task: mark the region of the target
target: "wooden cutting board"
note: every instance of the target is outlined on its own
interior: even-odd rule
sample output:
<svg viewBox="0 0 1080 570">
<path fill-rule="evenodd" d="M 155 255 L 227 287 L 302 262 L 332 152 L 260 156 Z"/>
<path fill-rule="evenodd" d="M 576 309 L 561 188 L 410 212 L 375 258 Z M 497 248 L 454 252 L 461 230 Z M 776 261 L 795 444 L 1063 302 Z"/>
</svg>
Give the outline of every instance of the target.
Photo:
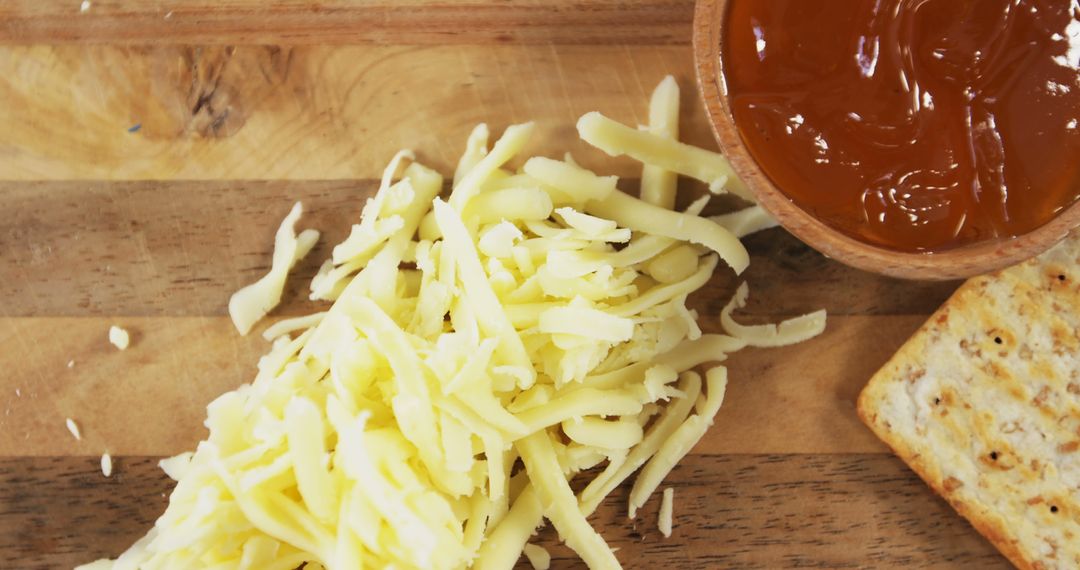
<svg viewBox="0 0 1080 570">
<path fill-rule="evenodd" d="M 415 0 L 377 5 L 346 0 L 91 0 L 84 12 L 78 0 L 6 0 L 0 8 L 0 410 L 0 568 L 63 568 L 121 551 L 146 531 L 163 508 L 170 485 L 155 460 L 190 448 L 203 436 L 204 406 L 217 395 L 251 378 L 266 343 L 259 336 L 238 337 L 225 312 L 228 296 L 267 270 L 274 229 L 295 199 L 305 202 L 304 226 L 324 230 L 324 240 L 298 269 L 276 317 L 312 311 L 302 290 L 331 245 L 343 239 L 391 154 L 410 145 L 426 163 L 450 173 L 472 125 L 485 120 L 495 129 L 533 118 L 540 126 L 533 153 L 559 156 L 568 148 L 580 162 L 635 181 L 641 168 L 629 160 L 612 163 L 575 139 L 575 118 L 594 109 L 633 125 L 645 121 L 647 95 L 664 74 L 674 74 L 683 88 L 683 140 L 714 148 L 695 89 L 689 44 L 692 4 L 684 0 L 510 2 L 493 5 Z M 732 359 L 728 400 L 709 436 L 672 474 L 676 519 L 674 535 L 665 541 L 656 530 L 655 500 L 633 522 L 625 517 L 626 489 L 618 490 L 593 518 L 628 568 L 1007 568 L 1001 557 L 881 445 L 856 419 L 854 400 L 864 382 L 952 291 L 957 283 L 906 283 L 862 273 L 826 260 L 779 229 L 748 238 L 751 254 L 749 319 L 772 320 L 823 307 L 830 313 L 825 335 L 794 348 L 742 351 Z M 722 272 L 695 301 L 706 329 L 716 330 L 719 310 L 736 281 Z M 539 540 L 553 548 L 555 569 L 581 565 L 546 529 Z M 132 346 L 122 353 L 107 342 L 113 323 L 132 331 Z M 105 479 L 97 463 L 107 449 L 115 459 L 114 475 Z M 64 427 L 68 416 L 80 424 L 84 438 L 77 442 Z"/>
</svg>

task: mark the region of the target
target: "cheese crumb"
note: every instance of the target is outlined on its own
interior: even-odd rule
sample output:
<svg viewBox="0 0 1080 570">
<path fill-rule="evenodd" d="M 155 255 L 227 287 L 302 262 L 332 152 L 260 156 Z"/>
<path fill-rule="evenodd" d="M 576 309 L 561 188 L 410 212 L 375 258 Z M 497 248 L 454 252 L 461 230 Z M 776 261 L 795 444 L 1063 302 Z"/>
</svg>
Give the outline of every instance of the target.
<svg viewBox="0 0 1080 570">
<path fill-rule="evenodd" d="M 84 13 L 88 12 L 91 6 L 91 2 L 88 0 L 84 0 L 81 2 L 80 9 L 80 13 Z"/>
<path fill-rule="evenodd" d="M 109 328 L 109 342 L 115 346 L 120 350 L 124 350 L 129 346 L 130 336 L 126 330 L 120 327 L 114 325 Z M 69 361 L 68 367 L 72 367 L 75 361 Z"/>
<path fill-rule="evenodd" d="M 16 387 L 15 392 L 16 397 L 21 398 L 21 389 L 17 388 Z"/>
<path fill-rule="evenodd" d="M 549 552 L 541 546 L 533 544 L 528 544 L 524 546 L 523 551 L 529 562 L 535 570 L 548 570 L 550 566 L 551 557 Z"/>
<path fill-rule="evenodd" d="M 673 512 L 673 500 L 674 492 L 673 488 L 669 487 L 664 489 L 659 513 L 658 528 L 665 538 L 669 538 L 672 534 Z"/>
<path fill-rule="evenodd" d="M 75 421 L 68 417 L 65 421 L 67 428 L 72 435 L 77 441 L 81 441 L 81 433 L 79 428 Z"/>
<path fill-rule="evenodd" d="M 112 462 L 111 455 L 106 451 L 101 457 L 101 470 L 103 474 L 106 478 L 110 477 L 112 473 Z"/>
<path fill-rule="evenodd" d="M 68 361 L 67 366 L 69 368 L 73 368 L 75 365 L 75 359 L 74 361 L 73 359 Z"/>
</svg>

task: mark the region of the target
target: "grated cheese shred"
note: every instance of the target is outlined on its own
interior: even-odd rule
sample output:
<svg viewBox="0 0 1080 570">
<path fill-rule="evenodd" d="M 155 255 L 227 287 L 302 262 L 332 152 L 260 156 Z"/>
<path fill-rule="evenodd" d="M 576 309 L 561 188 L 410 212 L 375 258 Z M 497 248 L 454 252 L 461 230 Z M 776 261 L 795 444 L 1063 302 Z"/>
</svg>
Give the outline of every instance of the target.
<svg viewBox="0 0 1080 570">
<path fill-rule="evenodd" d="M 670 538 L 672 533 L 673 519 L 673 511 L 674 489 L 670 487 L 664 489 L 658 516 L 658 529 L 665 538 Z"/>
</svg>

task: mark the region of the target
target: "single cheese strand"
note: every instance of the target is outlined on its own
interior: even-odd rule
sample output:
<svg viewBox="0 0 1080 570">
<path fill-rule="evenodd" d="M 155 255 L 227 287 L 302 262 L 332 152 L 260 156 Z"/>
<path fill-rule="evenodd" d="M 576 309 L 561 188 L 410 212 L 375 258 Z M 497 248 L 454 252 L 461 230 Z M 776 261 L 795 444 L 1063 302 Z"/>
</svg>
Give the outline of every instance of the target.
<svg viewBox="0 0 1080 570">
<path fill-rule="evenodd" d="M 674 492 L 673 488 L 669 487 L 664 489 L 662 496 L 662 500 L 658 517 L 658 528 L 665 538 L 670 538 L 672 533 L 673 517 L 673 506 Z"/>
<path fill-rule="evenodd" d="M 753 233 L 778 226 L 778 222 L 759 205 L 755 205 L 734 212 L 710 217 L 711 220 L 724 227 L 740 238 Z"/>
<path fill-rule="evenodd" d="M 337 511 L 338 500 L 334 493 L 336 489 L 329 472 L 323 465 L 323 459 L 326 452 L 325 439 L 321 414 L 315 404 L 306 398 L 298 396 L 289 401 L 285 408 L 285 424 L 289 449 L 292 459 L 292 465 L 297 481 L 299 493 L 310 511 L 319 521 L 330 522 Z"/>
<path fill-rule="evenodd" d="M 318 240 L 320 233 L 311 229 L 305 230 L 297 236 L 295 232 L 295 225 L 302 213 L 302 203 L 297 202 L 279 226 L 275 238 L 275 246 L 270 271 L 256 282 L 241 289 L 231 296 L 228 307 L 230 316 L 240 335 L 246 335 L 255 323 L 261 319 L 280 302 L 288 272 L 296 262 L 307 254 Z"/>
<path fill-rule="evenodd" d="M 663 410 L 659 418 L 650 426 L 641 443 L 632 448 L 626 458 L 617 469 L 610 473 L 606 471 L 589 483 L 581 493 L 581 509 L 587 515 L 592 514 L 600 503 L 617 487 L 653 456 L 663 443 L 668 440 L 690 414 L 701 390 L 701 376 L 694 372 L 682 373 L 678 388 L 687 395 L 682 398 L 676 399 Z"/>
<path fill-rule="evenodd" d="M 480 123 L 471 131 L 466 143 L 466 149 L 459 160 L 457 167 L 455 171 L 453 181 L 454 185 L 459 184 L 466 174 L 472 170 L 486 155 L 488 151 L 487 146 L 490 133 L 488 127 L 485 123 Z"/>
<path fill-rule="evenodd" d="M 551 556 L 549 552 L 539 545 L 531 544 L 525 544 L 523 552 L 532 567 L 536 570 L 549 570 L 551 561 Z"/>
<path fill-rule="evenodd" d="M 482 544 L 473 566 L 474 570 L 511 570 L 520 557 L 524 546 L 542 521 L 543 507 L 533 487 L 530 483 L 519 494 L 507 514 L 488 536 Z"/>
<path fill-rule="evenodd" d="M 520 488 L 511 489 L 512 477 L 518 458 L 518 452 L 513 446 L 507 444 L 503 448 L 501 441 L 499 445 L 491 446 L 485 441 L 485 455 L 493 455 L 501 450 L 501 457 L 498 461 L 503 471 L 501 477 L 496 478 L 500 484 L 498 490 L 491 482 L 492 478 L 489 471 L 489 497 L 492 502 L 492 509 L 489 519 L 488 528 L 492 529 L 502 521 L 509 511 L 512 491 L 520 492 Z M 519 495 L 514 494 L 514 499 Z"/>
<path fill-rule="evenodd" d="M 294 332 L 298 330 L 304 330 L 318 325 L 328 313 L 324 311 L 307 315 L 279 320 L 265 329 L 262 336 L 266 340 L 271 341 L 280 336 Z"/>
<path fill-rule="evenodd" d="M 707 370 L 706 377 L 707 388 L 705 404 L 700 412 L 691 416 L 665 441 L 641 471 L 631 490 L 629 504 L 629 518 L 635 518 L 636 510 L 642 506 L 679 461 L 700 441 L 713 421 L 723 402 L 727 384 L 727 369 L 721 365 Z"/>
<path fill-rule="evenodd" d="M 615 191 L 618 178 L 614 176 L 600 176 L 588 170 L 576 165 L 562 161 L 541 157 L 533 157 L 526 162 L 523 169 L 526 174 L 570 197 L 575 201 L 580 202 L 591 200 L 600 200 Z"/>
<path fill-rule="evenodd" d="M 351 501 L 345 499 L 338 504 L 339 511 L 333 563 L 328 566 L 332 568 L 349 568 L 363 570 L 365 554 L 363 544 L 356 532 L 352 529 L 350 513 L 351 509 Z M 239 570 L 251 570 L 270 565 L 265 563 L 261 564 L 249 564 L 246 568 L 242 562 Z"/>
<path fill-rule="evenodd" d="M 698 268 L 698 254 L 694 246 L 683 244 L 672 248 L 651 260 L 646 266 L 646 272 L 654 279 L 660 283 L 667 284 L 676 283 L 684 280 L 691 276 Z"/>
<path fill-rule="evenodd" d="M 716 256 L 709 254 L 700 264 L 692 275 L 680 282 L 652 287 L 645 293 L 623 304 L 612 307 L 607 311 L 611 314 L 621 317 L 628 317 L 637 315 L 650 308 L 679 297 L 687 295 L 703 286 L 712 276 L 717 263 Z"/>
<path fill-rule="evenodd" d="M 518 413 L 516 417 L 526 425 L 530 434 L 573 418 L 593 415 L 618 416 L 640 413 L 643 404 L 637 396 L 628 391 L 616 390 L 598 390 L 590 388 L 581 388 L 558 397 L 545 404 Z"/>
<path fill-rule="evenodd" d="M 734 310 L 745 306 L 748 296 L 748 285 L 744 282 L 738 288 L 734 296 L 721 312 L 721 322 L 725 331 L 738 338 L 745 340 L 749 346 L 764 347 L 774 347 L 785 346 L 805 341 L 822 333 L 826 325 L 826 312 L 821 310 L 784 320 L 777 324 L 743 325 L 736 322 L 731 315 Z"/>
<path fill-rule="evenodd" d="M 481 225 L 504 220 L 525 221 L 544 220 L 551 216 L 553 209 L 553 203 L 548 193 L 538 188 L 524 188 L 515 187 L 486 191 L 475 196 L 469 203 L 465 210 L 464 219 L 475 219 L 477 223 Z"/>
<path fill-rule="evenodd" d="M 614 267 L 623 267 L 648 261 L 662 252 L 677 241 L 664 236 L 647 234 L 638 237 L 622 250 L 608 256 L 609 263 Z M 699 215 L 705 205 L 705 201 L 697 200 L 686 208 L 685 214 L 695 216 Z"/>
<path fill-rule="evenodd" d="M 749 265 L 749 256 L 745 248 L 733 234 L 721 226 L 705 218 L 664 209 L 647 203 L 621 192 L 613 192 L 603 200 L 590 202 L 586 208 L 589 213 L 618 222 L 619 226 L 629 228 L 633 231 L 638 231 L 702 245 L 716 252 L 739 275 Z"/>
<path fill-rule="evenodd" d="M 463 212 L 467 204 L 474 196 L 480 192 L 483 184 L 495 171 L 519 152 L 528 140 L 534 128 L 534 124 L 531 122 L 522 124 L 512 125 L 507 128 L 488 154 L 479 161 L 469 171 L 454 187 L 448 202 L 458 212 Z"/>
<path fill-rule="evenodd" d="M 492 507 L 492 502 L 481 493 L 475 493 L 468 499 L 469 515 L 464 528 L 463 545 L 468 552 L 478 552 L 488 525 L 488 520 Z"/>
<path fill-rule="evenodd" d="M 446 468 L 451 471 L 462 472 L 468 472 L 475 462 L 472 435 L 462 422 L 455 419 L 452 414 L 445 413 L 440 416 L 439 424 L 446 463 Z"/>
<path fill-rule="evenodd" d="M 500 431 L 485 418 L 456 398 L 437 398 L 436 407 L 452 416 L 481 438 L 513 438 L 505 433 Z"/>
<path fill-rule="evenodd" d="M 673 76 L 668 75 L 657 85 L 650 98 L 648 132 L 667 139 L 677 140 L 679 129 L 679 104 L 680 90 Z M 677 174 L 660 166 L 646 163 L 643 167 L 641 181 L 641 199 L 652 204 L 668 209 L 674 209 L 677 183 Z"/>
<path fill-rule="evenodd" d="M 572 440 L 583 445 L 603 449 L 627 449 L 642 441 L 643 435 L 642 427 L 635 421 L 620 420 L 612 421 L 590 416 L 579 419 L 572 419 L 564 421 L 561 425 L 564 433 Z"/>
<path fill-rule="evenodd" d="M 591 112 L 582 116 L 577 123 L 577 130 L 582 139 L 611 156 L 627 155 L 641 162 L 653 165 L 697 179 L 710 185 L 710 191 L 720 187 L 747 200 L 753 201 L 751 193 L 734 172 L 727 160 L 720 154 L 686 144 L 649 132 L 634 129 L 612 120 L 597 112 Z"/>
<path fill-rule="evenodd" d="M 555 209 L 555 213 L 560 217 L 567 227 L 577 230 L 589 238 L 596 239 L 610 234 L 617 231 L 618 227 L 615 221 L 599 218 L 582 213 L 570 207 L 561 207 Z M 605 196 L 611 193 L 608 191 Z M 622 241 L 629 241 L 629 237 L 628 239 Z"/>
<path fill-rule="evenodd" d="M 457 213 L 446 203 L 436 197 L 434 201 L 434 210 L 439 228 L 444 237 L 442 250 L 451 252 L 455 263 L 460 269 L 458 277 L 463 284 L 465 296 L 474 307 L 478 323 L 485 334 L 498 339 L 497 353 L 505 365 L 516 366 L 528 371 L 531 376 L 523 381 L 522 389 L 531 385 L 536 374 L 521 339 L 511 323 L 493 290 L 480 261 L 473 241 Z"/>
<path fill-rule="evenodd" d="M 593 339 L 598 341 L 615 343 L 628 341 L 633 337 L 634 323 L 631 319 L 614 316 L 604 311 L 587 307 L 560 306 L 548 309 L 539 315 L 538 331 L 549 334 L 571 334 Z M 588 326 L 582 325 L 588 322 Z"/>
<path fill-rule="evenodd" d="M 543 430 L 520 440 L 515 444 L 519 451 L 529 477 L 544 508 L 544 514 L 552 523 L 565 543 L 579 555 L 592 570 L 600 570 L 622 568 L 605 541 L 588 522 L 580 510 L 554 450 L 549 435 Z"/>
<path fill-rule="evenodd" d="M 488 466 L 488 499 L 493 501 L 503 499 L 508 492 L 508 481 L 506 475 L 506 470 L 503 462 L 505 458 L 505 447 L 507 447 L 502 438 L 494 437 L 482 437 L 485 456 Z"/>
</svg>

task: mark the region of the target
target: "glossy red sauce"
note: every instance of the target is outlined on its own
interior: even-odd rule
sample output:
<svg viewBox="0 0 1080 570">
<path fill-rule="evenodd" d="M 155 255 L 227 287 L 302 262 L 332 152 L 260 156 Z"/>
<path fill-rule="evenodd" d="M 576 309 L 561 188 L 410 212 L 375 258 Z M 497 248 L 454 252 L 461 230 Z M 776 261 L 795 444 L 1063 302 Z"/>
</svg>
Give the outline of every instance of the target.
<svg viewBox="0 0 1080 570">
<path fill-rule="evenodd" d="M 731 0 L 724 38 L 724 75 L 736 124 L 752 155 L 775 185 L 796 203 L 826 223 L 862 241 L 901 251 L 934 251 L 994 238 L 1018 235 L 1040 226 L 1079 198 L 1080 175 L 1080 0 Z"/>
</svg>

